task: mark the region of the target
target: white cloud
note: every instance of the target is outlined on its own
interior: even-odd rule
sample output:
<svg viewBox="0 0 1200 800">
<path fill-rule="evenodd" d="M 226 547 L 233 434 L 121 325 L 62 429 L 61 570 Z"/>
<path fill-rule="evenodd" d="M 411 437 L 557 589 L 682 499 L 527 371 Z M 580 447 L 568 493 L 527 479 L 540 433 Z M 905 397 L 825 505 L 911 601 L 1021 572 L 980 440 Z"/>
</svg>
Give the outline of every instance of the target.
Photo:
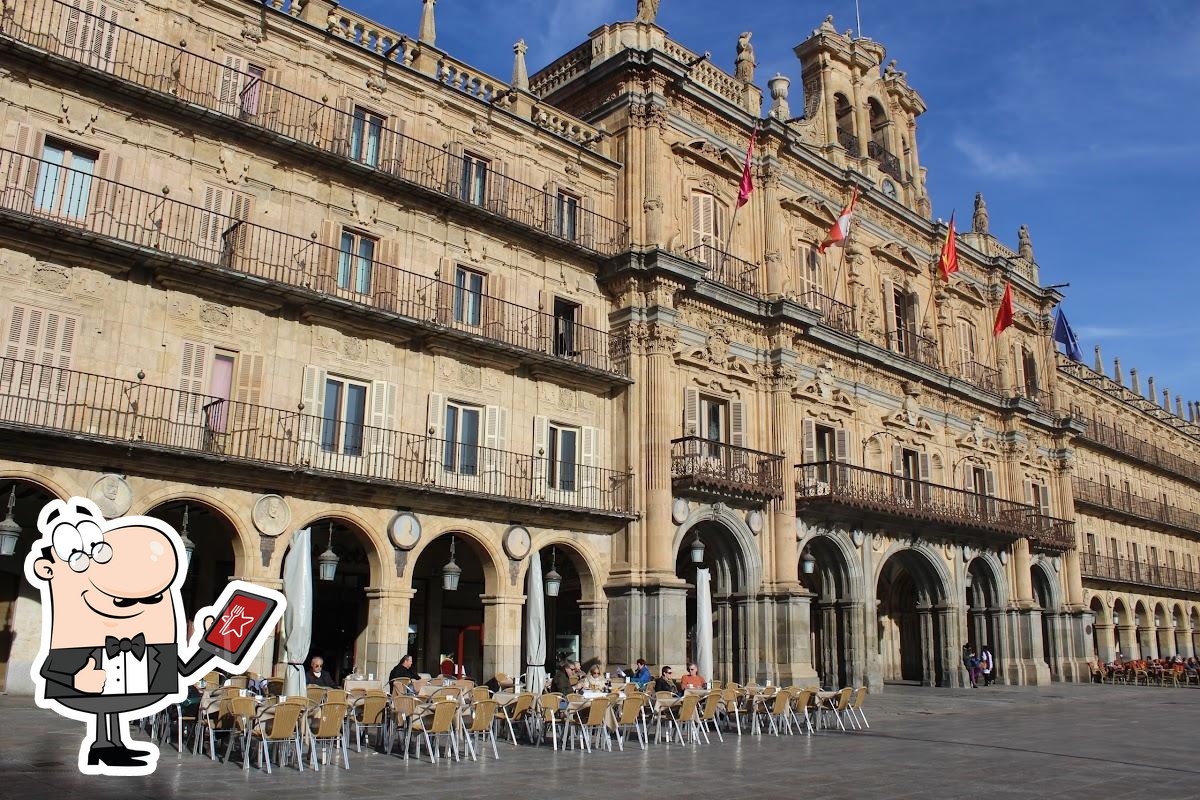
<svg viewBox="0 0 1200 800">
<path fill-rule="evenodd" d="M 957 133 L 953 139 L 953 145 L 968 161 L 972 170 L 981 175 L 1006 179 L 1020 179 L 1030 177 L 1036 173 L 1034 166 L 1024 155 L 1014 151 L 1000 152 L 962 133 Z"/>
</svg>

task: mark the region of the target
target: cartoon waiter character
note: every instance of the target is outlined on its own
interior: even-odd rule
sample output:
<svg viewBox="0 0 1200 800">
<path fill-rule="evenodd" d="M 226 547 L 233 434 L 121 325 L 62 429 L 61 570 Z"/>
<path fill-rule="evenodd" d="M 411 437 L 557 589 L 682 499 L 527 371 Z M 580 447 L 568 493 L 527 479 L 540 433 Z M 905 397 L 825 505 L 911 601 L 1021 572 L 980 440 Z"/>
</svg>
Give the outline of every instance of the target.
<svg viewBox="0 0 1200 800">
<path fill-rule="evenodd" d="M 240 581 L 230 582 L 216 604 L 197 613 L 197 629 L 204 628 L 192 644 L 186 643 L 180 589 L 184 579 L 184 550 L 178 534 L 163 521 L 147 517 L 127 517 L 106 521 L 91 500 L 75 497 L 66 502 L 54 500 L 39 513 L 38 528 L 42 535 L 25 562 L 27 578 L 42 591 L 43 643 L 32 669 L 37 705 L 87 723 L 89 729 L 79 754 L 79 770 L 89 774 L 144 775 L 154 771 L 159 751 L 152 743 L 132 748 L 125 739 L 129 719 L 145 717 L 185 698 L 187 685 L 200 673 L 217 665 L 236 673 L 254 657 L 283 610 L 284 598 L 277 592 Z"/>
</svg>

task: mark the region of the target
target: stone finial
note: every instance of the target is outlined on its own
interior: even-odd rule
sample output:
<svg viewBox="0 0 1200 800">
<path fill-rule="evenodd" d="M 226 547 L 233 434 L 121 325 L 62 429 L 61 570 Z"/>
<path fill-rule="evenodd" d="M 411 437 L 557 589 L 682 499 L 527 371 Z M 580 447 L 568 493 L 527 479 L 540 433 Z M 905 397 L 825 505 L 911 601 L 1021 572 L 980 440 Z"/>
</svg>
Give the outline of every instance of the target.
<svg viewBox="0 0 1200 800">
<path fill-rule="evenodd" d="M 822 32 L 836 33 L 836 28 L 834 24 L 834 16 L 830 13 L 824 19 L 818 30 Z"/>
<path fill-rule="evenodd" d="M 1094 368 L 1095 372 L 1101 375 L 1105 374 L 1101 350 L 1101 345 L 1097 344 L 1094 347 L 1095 358 L 1094 363 Z"/>
<path fill-rule="evenodd" d="M 1177 416 L 1181 418 L 1185 418 L 1185 413 L 1184 413 L 1182 397 L 1178 393 L 1175 397 L 1175 412 Z"/>
<path fill-rule="evenodd" d="M 785 121 L 791 117 L 788 101 L 788 96 L 790 88 L 790 79 L 778 73 L 768 81 L 768 85 L 772 99 L 772 104 L 768 115 L 773 118 Z"/>
<path fill-rule="evenodd" d="M 655 24 L 659 6 L 659 0 L 637 0 L 635 21 L 640 23 Z"/>
<path fill-rule="evenodd" d="M 1140 384 L 1137 367 L 1129 369 L 1131 383 L 1130 387 L 1134 393 L 1141 395 L 1141 392 Z"/>
<path fill-rule="evenodd" d="M 1034 254 L 1029 232 L 1027 225 L 1022 224 L 1018 232 L 1018 256 L 1032 262 L 1034 261 Z"/>
<path fill-rule="evenodd" d="M 1147 396 L 1152 402 L 1156 402 L 1156 397 L 1155 378 L 1151 375 L 1147 381 Z"/>
<path fill-rule="evenodd" d="M 436 0 L 422 0 L 423 5 L 419 28 L 418 38 L 420 42 L 434 46 L 436 42 L 435 9 Z"/>
<path fill-rule="evenodd" d="M 1168 388 L 1164 388 L 1162 392 L 1163 396 L 1163 400 L 1162 405 L 1165 410 L 1170 411 L 1170 392 Z"/>
<path fill-rule="evenodd" d="M 1197 408 L 1200 404 L 1194 401 L 1189 401 L 1189 421 L 1193 423 L 1197 422 Z"/>
<path fill-rule="evenodd" d="M 1124 381 L 1120 358 L 1116 357 L 1114 360 L 1114 371 L 1113 378 L 1119 385 L 1124 385 Z"/>
<path fill-rule="evenodd" d="M 752 83 L 754 79 L 754 71 L 756 64 L 753 47 L 750 41 L 752 32 L 744 32 L 739 35 L 736 48 L 735 68 L 734 72 L 735 78 L 745 83 Z"/>
<path fill-rule="evenodd" d="M 513 45 L 514 56 L 514 60 L 511 84 L 513 88 L 524 91 L 528 91 L 528 77 L 525 58 L 528 48 L 524 40 L 521 39 Z"/>
<path fill-rule="evenodd" d="M 980 234 L 989 234 L 989 216 L 985 200 L 981 192 L 977 192 L 975 196 L 974 205 L 974 211 L 972 225 L 973 232 Z"/>
</svg>

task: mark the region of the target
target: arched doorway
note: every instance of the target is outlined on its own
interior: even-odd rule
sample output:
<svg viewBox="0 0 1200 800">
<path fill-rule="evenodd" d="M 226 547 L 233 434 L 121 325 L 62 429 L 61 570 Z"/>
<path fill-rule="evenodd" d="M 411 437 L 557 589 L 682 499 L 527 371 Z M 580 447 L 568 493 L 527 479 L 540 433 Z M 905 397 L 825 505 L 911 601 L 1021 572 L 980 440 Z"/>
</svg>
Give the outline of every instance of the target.
<svg viewBox="0 0 1200 800">
<path fill-rule="evenodd" d="M 1042 650 L 1042 658 L 1049 668 L 1052 680 L 1059 679 L 1057 663 L 1054 653 L 1058 652 L 1057 631 L 1057 621 L 1058 604 L 1052 585 L 1051 578 L 1042 564 L 1038 563 L 1031 566 L 1031 576 L 1035 599 L 1040 609 Z"/>
<path fill-rule="evenodd" d="M 10 519 L 20 529 L 13 555 L 0 557 L 0 655 L 0 690 L 7 690 L 10 661 L 28 662 L 32 660 L 39 649 L 41 632 L 38 626 L 25 624 L 19 631 L 17 624 L 19 603 L 40 603 L 40 594 L 24 580 L 23 567 L 33 542 L 38 538 L 37 519 L 39 512 L 47 503 L 56 498 L 52 492 L 37 483 L 21 479 L 0 478 L 0 518 L 6 522 Z M 39 616 L 30 616 L 22 611 L 22 616 L 40 620 Z M 27 673 L 21 681 L 27 683 L 29 679 Z"/>
<path fill-rule="evenodd" d="M 1135 629 L 1128 609 L 1125 603 L 1121 598 L 1117 598 L 1113 605 L 1113 622 L 1116 627 L 1116 647 L 1123 660 L 1132 660 L 1139 657 L 1139 651 L 1135 637 Z"/>
<path fill-rule="evenodd" d="M 807 542 L 801 554 L 799 576 L 802 585 L 815 595 L 810 602 L 809 626 L 812 667 L 818 673 L 822 687 L 834 688 L 851 685 L 855 679 L 852 674 L 851 657 L 853 645 L 853 615 L 852 594 L 849 569 L 845 557 L 834 541 L 825 536 L 816 535 Z M 807 571 L 807 564 L 811 564 L 811 572 Z"/>
<path fill-rule="evenodd" d="M 1187 622 L 1181 605 L 1177 604 L 1171 610 L 1174 641 L 1175 646 L 1174 654 L 1185 657 L 1191 655 L 1190 648 L 1189 633 L 1187 627 Z"/>
<path fill-rule="evenodd" d="M 437 675 L 440 670 L 441 656 L 446 655 L 463 668 L 467 676 L 481 683 L 493 676 L 484 674 L 485 611 L 482 597 L 487 593 L 487 576 L 484 568 L 486 555 L 474 539 L 458 532 L 449 532 L 434 538 L 420 553 L 413 569 L 413 597 L 410 616 L 408 652 L 414 656 L 414 663 L 419 671 Z M 447 576 L 455 570 L 448 566 L 452 562 L 459 570 L 457 584 Z"/>
<path fill-rule="evenodd" d="M 558 542 L 539 549 L 543 589 L 546 651 L 544 667 L 551 677 L 563 659 L 579 660 L 586 669 L 597 662 L 608 671 L 609 665 L 604 662 L 605 642 L 596 639 L 605 635 L 605 631 L 596 629 L 594 613 L 598 612 L 593 601 L 596 589 L 595 578 L 581 552 L 570 544 Z M 529 612 L 529 568 L 527 564 L 525 577 L 526 603 L 522 617 L 521 664 L 522 672 L 528 668 L 526 630 Z"/>
<path fill-rule="evenodd" d="M 1139 658 L 1146 659 L 1152 659 L 1156 655 L 1153 631 L 1150 617 L 1147 608 L 1141 600 L 1136 603 L 1134 612 L 1137 629 L 1137 640 L 1139 652 Z"/>
<path fill-rule="evenodd" d="M 998 682 L 1003 673 L 1001 667 L 1005 655 L 1001 633 L 1001 621 L 1003 605 L 998 578 L 994 566 L 982 557 L 975 557 L 969 562 L 966 573 L 967 641 L 978 654 L 984 646 L 989 647 L 993 660 L 993 674 Z"/>
<path fill-rule="evenodd" d="M 310 529 L 310 556 L 312 560 L 313 600 L 310 653 L 306 661 L 317 655 L 322 656 L 326 667 L 338 682 L 356 671 L 365 672 L 368 666 L 367 637 L 369 605 L 366 589 L 374 583 L 371 554 L 374 549 L 369 537 L 359 526 L 343 518 L 330 516 L 321 518 L 301 527 Z M 321 558 L 330 550 L 337 559 L 331 579 L 321 579 Z"/>
<path fill-rule="evenodd" d="M 1193 607 L 1190 613 L 1191 647 L 1193 656 L 1200 655 L 1200 609 Z"/>
<path fill-rule="evenodd" d="M 1089 604 L 1089 609 L 1092 613 L 1094 618 L 1091 638 L 1093 659 L 1102 663 L 1106 663 L 1112 660 L 1116 631 L 1115 615 L 1109 614 L 1103 602 L 1099 596 L 1093 596 Z"/>
<path fill-rule="evenodd" d="M 1170 622 L 1171 618 L 1167 613 L 1162 603 L 1157 603 L 1154 608 L 1154 623 L 1157 653 L 1160 658 L 1164 658 L 1174 655 L 1174 639 Z"/>
<path fill-rule="evenodd" d="M 676 561 L 676 576 L 687 582 L 685 609 L 685 659 L 690 661 L 696 658 L 697 615 L 697 600 L 695 583 L 696 569 L 703 568 L 709 569 L 713 625 L 713 675 L 705 678 L 726 681 L 745 682 L 751 673 L 748 661 L 750 650 L 745 636 L 750 627 L 751 600 L 747 595 L 747 568 L 742 550 L 731 531 L 718 521 L 702 521 L 693 526 L 681 539 Z M 694 545 L 697 539 L 702 547 Z"/>
<path fill-rule="evenodd" d="M 192 622 L 198 610 L 213 603 L 236 572 L 235 546 L 237 541 L 237 532 L 232 522 L 220 511 L 208 504 L 194 499 L 175 499 L 156 506 L 146 514 L 172 526 L 184 538 L 185 546 L 189 539 L 194 545 L 181 591 L 185 619 Z"/>
<path fill-rule="evenodd" d="M 910 682 L 930 686 L 950 686 L 953 667 L 947 656 L 947 639 L 952 635 L 951 612 L 946 583 L 928 556 L 915 549 L 902 549 L 888 557 L 880 570 L 876 593 L 878 613 L 878 650 L 884 682 Z"/>
</svg>

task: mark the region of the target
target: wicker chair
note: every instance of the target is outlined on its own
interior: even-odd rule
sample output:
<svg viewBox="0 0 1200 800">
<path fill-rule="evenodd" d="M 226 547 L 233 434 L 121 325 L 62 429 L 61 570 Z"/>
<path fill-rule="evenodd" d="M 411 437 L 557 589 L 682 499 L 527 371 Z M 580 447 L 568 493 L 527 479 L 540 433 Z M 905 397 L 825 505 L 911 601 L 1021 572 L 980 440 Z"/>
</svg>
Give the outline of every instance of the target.
<svg viewBox="0 0 1200 800">
<path fill-rule="evenodd" d="M 267 773 L 271 774 L 271 746 L 283 747 L 285 752 L 294 753 L 299 771 L 303 771 L 303 759 L 301 745 L 301 731 L 307 705 L 304 701 L 297 698 L 280 702 L 261 712 L 251 722 L 248 734 L 248 743 L 259 742 L 258 766 L 261 771 L 265 767 Z M 246 757 L 248 760 L 250 748 L 247 747 Z"/>
<path fill-rule="evenodd" d="M 514 722 L 525 724 L 527 737 L 532 738 L 530 730 L 534 700 L 534 695 L 530 692 L 523 692 L 517 696 L 511 706 L 503 706 L 498 708 L 496 716 L 498 721 L 502 721 L 506 724 L 511 742 L 515 747 L 517 744 L 515 733 Z"/>
<path fill-rule="evenodd" d="M 623 744 L 626 739 L 630 728 L 632 727 L 642 749 L 646 749 L 648 737 L 646 729 L 644 709 L 646 702 L 646 694 L 639 692 L 630 691 L 620 702 L 615 734 L 620 749 L 623 750 Z"/>
<path fill-rule="evenodd" d="M 593 738 L 597 749 L 602 742 L 611 751 L 612 743 L 607 731 L 608 712 L 611 706 L 611 700 L 606 697 L 597 697 L 585 708 L 572 712 L 568 724 L 568 746 L 572 739 L 572 723 L 578 731 L 578 735 L 589 753 L 593 752 Z"/>
<path fill-rule="evenodd" d="M 546 727 L 549 726 L 551 733 L 553 749 L 558 750 L 558 723 L 563 721 L 561 709 L 562 695 L 558 693 L 545 693 L 536 698 L 536 719 L 539 725 L 538 741 L 544 740 Z"/>
<path fill-rule="evenodd" d="M 455 700 L 442 700 L 435 703 L 432 714 L 427 718 L 414 718 L 406 735 L 405 750 L 407 754 L 409 737 L 414 733 L 418 734 L 417 745 L 417 758 L 420 758 L 421 737 L 423 737 L 430 755 L 431 763 L 437 763 L 437 754 L 435 743 L 441 740 L 447 740 L 454 759 L 459 760 L 458 743 L 454 728 L 459 706 Z"/>
<path fill-rule="evenodd" d="M 723 737 L 717 719 L 717 715 L 721 707 L 723 696 L 719 690 L 713 690 L 704 696 L 699 719 L 700 726 L 707 740 L 707 728 L 711 726 L 712 730 L 717 734 L 719 741 L 723 742 Z"/>
<path fill-rule="evenodd" d="M 311 734 L 309 735 L 311 762 L 314 770 L 318 769 L 316 749 L 321 748 L 327 764 L 328 746 L 341 750 L 344 768 L 349 769 L 346 729 L 346 721 L 348 709 L 347 702 L 325 701 L 315 710 Z"/>
<path fill-rule="evenodd" d="M 489 738 L 493 751 L 494 758 L 499 759 L 494 725 L 497 715 L 498 704 L 495 700 L 485 699 L 475 703 L 472 709 L 473 716 L 470 723 L 465 729 L 465 739 L 468 751 L 473 761 L 477 760 L 475 743 L 487 744 Z"/>
<path fill-rule="evenodd" d="M 356 700 L 352 706 L 351 721 L 354 729 L 356 742 L 356 752 L 361 752 L 361 745 L 364 732 L 368 732 L 373 729 L 379 732 L 380 738 L 384 738 L 388 717 L 388 694 L 381 690 L 369 690 Z"/>
</svg>

